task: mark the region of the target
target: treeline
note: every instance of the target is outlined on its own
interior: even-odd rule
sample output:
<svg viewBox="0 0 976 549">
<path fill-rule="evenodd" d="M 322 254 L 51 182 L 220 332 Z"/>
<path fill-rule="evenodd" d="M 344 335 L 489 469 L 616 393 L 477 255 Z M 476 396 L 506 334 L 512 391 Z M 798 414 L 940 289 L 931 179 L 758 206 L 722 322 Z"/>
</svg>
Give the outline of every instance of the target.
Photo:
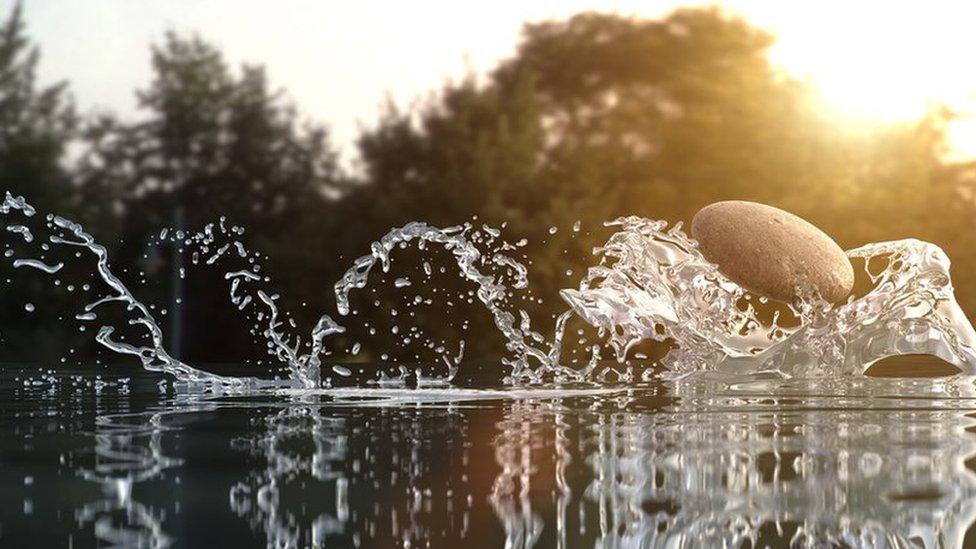
<svg viewBox="0 0 976 549">
<path fill-rule="evenodd" d="M 0 28 L 0 188 L 26 197 L 41 210 L 76 218 L 110 246 L 115 267 L 148 279 L 136 292 L 148 302 L 167 303 L 171 296 L 171 251 L 147 252 L 149 240 L 164 227 L 198 228 L 222 215 L 247 229 L 248 243 L 265 252 L 285 308 L 292 309 L 298 326 L 310 326 L 323 310 L 333 310 L 332 285 L 358 256 L 390 228 L 416 219 L 443 226 L 471 221 L 505 227 L 507 239 L 528 239 L 525 249 L 534 296 L 522 302 L 533 315 L 536 330 L 547 332 L 560 305 L 556 290 L 576 285 L 607 233 L 602 222 L 624 214 L 686 222 L 700 206 L 723 198 L 756 200 L 786 208 L 821 226 L 847 248 L 871 241 L 916 237 L 940 243 L 954 260 L 954 279 L 964 308 L 976 312 L 976 251 L 971 244 L 973 166 L 943 164 L 944 126 L 950 114 L 937 112 L 913 124 L 891 124 L 866 134 L 843 131 L 819 111 L 810 88 L 772 68 L 767 57 L 772 37 L 714 9 L 684 9 L 656 21 L 584 12 L 567 20 L 526 25 L 517 54 L 483 78 L 447 84 L 425 105 L 407 111 L 390 104 L 377 124 L 359 135 L 355 170 L 343 169 L 325 126 L 308 120 L 267 77 L 261 66 L 229 67 L 218 49 L 201 37 L 170 33 L 151 50 L 152 79 L 136 92 L 141 114 L 134 120 L 107 114 L 79 117 L 66 83 L 40 88 L 35 81 L 39 52 L 25 34 L 21 9 L 16 6 Z M 70 320 L 70 296 L 53 297 L 46 282 L 17 273 L 10 276 L 3 302 L 4 322 L 0 327 L 0 360 L 56 360 L 72 348 L 74 357 L 89 356 L 91 334 L 80 334 L 71 322 L 45 322 L 22 311 L 29 298 Z M 255 357 L 255 337 L 239 326 L 222 277 L 203 274 L 187 278 L 184 303 L 174 312 L 183 319 L 183 359 L 205 362 L 238 361 Z M 467 320 L 468 359 L 496 360 L 505 350 L 485 311 L 461 304 L 452 312 L 417 312 L 401 322 L 419 324 L 442 340 L 457 339 L 461 316 Z M 393 358 L 412 360 L 417 351 L 392 344 L 403 336 L 352 325 L 343 343 L 372 338 L 370 359 L 385 351 Z M 387 324 L 395 294 L 370 293 L 359 316 Z M 444 276 L 442 296 L 472 289 L 455 277 Z M 582 232 L 569 230 L 579 220 Z"/>
</svg>

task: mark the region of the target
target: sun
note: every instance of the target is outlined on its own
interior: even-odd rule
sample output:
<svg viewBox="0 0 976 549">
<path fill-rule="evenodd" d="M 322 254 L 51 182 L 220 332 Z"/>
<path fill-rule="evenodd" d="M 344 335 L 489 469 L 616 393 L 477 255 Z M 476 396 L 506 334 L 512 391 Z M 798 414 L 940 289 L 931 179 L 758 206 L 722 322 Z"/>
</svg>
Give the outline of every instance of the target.
<svg viewBox="0 0 976 549">
<path fill-rule="evenodd" d="M 769 53 L 771 61 L 789 73 L 810 82 L 819 92 L 825 110 L 846 121 L 866 125 L 917 120 L 935 106 L 944 105 L 963 116 L 946 129 L 952 156 L 956 159 L 976 158 L 976 48 L 976 33 L 972 32 L 972 21 L 976 21 L 976 3 L 933 0 L 929 2 L 822 1 L 814 3 L 772 2 L 753 0 L 728 0 L 723 5 L 752 23 L 771 32 L 778 40 Z"/>
</svg>

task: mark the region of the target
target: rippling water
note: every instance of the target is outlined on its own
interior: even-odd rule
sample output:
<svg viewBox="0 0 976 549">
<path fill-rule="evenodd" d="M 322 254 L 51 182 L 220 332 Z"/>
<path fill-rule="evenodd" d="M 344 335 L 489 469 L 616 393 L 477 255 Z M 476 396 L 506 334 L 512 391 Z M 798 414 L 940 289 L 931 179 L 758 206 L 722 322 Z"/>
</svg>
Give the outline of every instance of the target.
<svg viewBox="0 0 976 549">
<path fill-rule="evenodd" d="M 129 368 L 131 378 L 8 366 L 0 379 L 0 547 L 176 546 L 385 547 L 709 547 L 851 546 L 856 547 L 958 547 L 976 543 L 970 528 L 976 514 L 975 438 L 976 384 L 973 377 L 905 380 L 857 379 L 793 382 L 757 380 L 731 385 L 702 381 L 653 382 L 625 387 L 579 385 L 481 390 L 451 388 L 276 390 L 237 395 L 179 393 L 160 375 Z"/>
</svg>

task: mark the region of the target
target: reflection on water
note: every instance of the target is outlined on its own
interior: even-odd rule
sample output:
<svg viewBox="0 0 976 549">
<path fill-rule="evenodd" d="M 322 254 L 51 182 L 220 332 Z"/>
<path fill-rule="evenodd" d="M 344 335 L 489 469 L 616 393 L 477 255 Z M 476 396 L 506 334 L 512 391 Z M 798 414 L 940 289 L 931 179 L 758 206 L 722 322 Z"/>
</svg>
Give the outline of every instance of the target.
<svg viewBox="0 0 976 549">
<path fill-rule="evenodd" d="M 230 490 L 230 508 L 252 527 L 264 531 L 269 546 L 282 547 L 323 546 L 328 537 L 342 534 L 348 518 L 348 482 L 341 466 L 348 453 L 345 418 L 332 418 L 322 415 L 317 407 L 299 406 L 285 408 L 261 418 L 265 431 L 251 437 L 233 441 L 233 447 L 263 457 L 266 463 L 265 468 L 256 468 Z M 310 512 L 302 503 L 301 493 L 313 492 L 330 496 L 328 505 Z M 289 491 L 294 491 L 291 501 L 284 499 Z"/>
<path fill-rule="evenodd" d="M 600 547 L 963 546 L 976 513 L 976 477 L 968 460 L 975 454 L 972 379 L 952 383 L 953 398 L 931 396 L 939 388 L 926 381 L 776 387 L 772 398 L 768 386 L 653 385 L 605 393 L 572 390 L 530 398 L 524 393 L 428 392 L 411 403 L 403 392 L 302 393 L 284 392 L 243 397 L 159 395 L 147 374 L 145 386 L 110 384 L 100 390 L 54 377 L 36 385 L 4 377 L 0 446 L 0 546 L 141 546 L 409 547 L 426 546 Z"/>
<path fill-rule="evenodd" d="M 920 409 L 905 410 L 771 409 L 775 403 L 732 399 L 715 406 L 673 406 L 658 414 L 626 412 L 626 408 L 574 413 L 548 403 L 511 403 L 495 447 L 501 469 L 492 499 L 511 546 L 531 546 L 548 525 L 558 545 L 617 546 L 665 547 L 794 545 L 803 547 L 830 544 L 858 546 L 959 546 L 976 512 L 976 478 L 964 463 L 974 450 L 974 442 L 965 429 L 974 424 L 965 411 Z M 580 464 L 576 484 L 567 480 L 567 471 L 575 462 Z M 534 483 L 543 486 L 541 497 L 532 498 Z"/>
</svg>

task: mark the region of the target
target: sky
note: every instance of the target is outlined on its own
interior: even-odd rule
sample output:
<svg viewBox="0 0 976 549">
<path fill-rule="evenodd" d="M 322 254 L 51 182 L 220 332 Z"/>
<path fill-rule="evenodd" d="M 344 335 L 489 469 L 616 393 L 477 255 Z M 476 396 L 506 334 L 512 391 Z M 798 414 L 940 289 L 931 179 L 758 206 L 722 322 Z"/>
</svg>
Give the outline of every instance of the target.
<svg viewBox="0 0 976 549">
<path fill-rule="evenodd" d="M 168 31 L 197 32 L 220 48 L 231 63 L 265 64 L 273 85 L 284 88 L 305 116 L 331 127 L 333 139 L 348 159 L 360 127 L 373 125 L 387 96 L 403 106 L 424 98 L 450 80 L 458 80 L 473 72 L 481 75 L 515 52 L 522 23 L 565 18 L 580 11 L 592 10 L 644 17 L 660 17 L 680 6 L 718 5 L 773 33 L 779 40 L 769 54 L 773 62 L 791 75 L 809 80 L 822 92 L 824 109 L 844 125 L 867 127 L 879 123 L 912 120 L 936 103 L 946 103 L 965 117 L 949 128 L 953 159 L 976 158 L 976 110 L 976 31 L 976 3 L 940 0 L 920 2 L 732 0 L 717 2 L 670 0 L 495 0 L 491 2 L 466 2 L 462 0 L 357 1 L 314 0 L 24 0 L 28 31 L 42 49 L 41 82 L 68 80 L 81 112 L 109 110 L 126 116 L 136 113 L 134 91 L 149 82 L 149 47 Z M 6 13 L 14 0 L 0 0 L 2 11 Z"/>
</svg>

